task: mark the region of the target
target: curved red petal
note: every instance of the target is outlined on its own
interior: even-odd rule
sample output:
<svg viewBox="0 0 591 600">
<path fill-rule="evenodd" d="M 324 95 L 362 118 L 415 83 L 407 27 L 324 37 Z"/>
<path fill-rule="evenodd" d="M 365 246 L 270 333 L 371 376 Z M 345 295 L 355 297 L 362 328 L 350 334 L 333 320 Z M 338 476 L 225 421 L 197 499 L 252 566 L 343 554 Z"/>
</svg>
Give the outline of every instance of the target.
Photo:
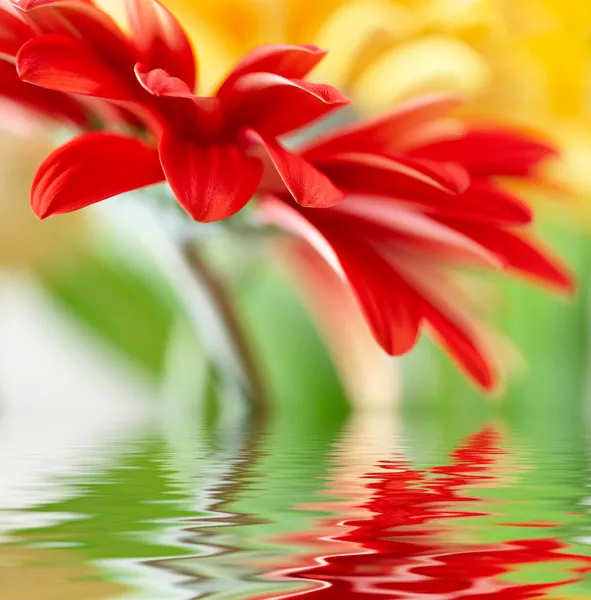
<svg viewBox="0 0 591 600">
<path fill-rule="evenodd" d="M 94 0 L 11 0 L 12 4 L 17 8 L 24 11 L 28 11 L 43 7 L 56 6 L 66 4 L 86 4 L 94 7 Z"/>
<path fill-rule="evenodd" d="M 441 186 L 450 191 L 460 194 L 464 192 L 470 187 L 471 179 L 467 171 L 460 165 L 456 163 L 446 162 L 438 162 L 412 158 L 405 156 L 398 156 L 394 159 L 399 163 L 408 166 L 438 182 Z"/>
<path fill-rule="evenodd" d="M 530 235 L 513 230 L 473 223 L 444 219 L 442 222 L 446 222 L 498 256 L 505 263 L 506 267 L 531 277 L 539 282 L 566 292 L 572 292 L 574 288 L 574 280 L 568 268 L 555 256 Z"/>
<path fill-rule="evenodd" d="M 109 99 L 130 101 L 134 99 L 135 91 L 131 85 L 115 71 L 109 68 L 107 64 L 81 40 L 63 35 L 53 34 L 33 38 L 22 47 L 17 56 L 17 68 L 20 78 L 24 81 L 54 90 Z"/>
<path fill-rule="evenodd" d="M 220 220 L 231 216 L 243 208 L 255 193 L 261 179 L 263 167 L 258 159 L 247 156 L 238 146 L 231 144 L 203 147 L 189 139 L 183 139 L 165 131 L 160 143 L 160 159 L 169 184 L 179 203 L 193 219 L 203 222 Z"/>
<path fill-rule="evenodd" d="M 312 45 L 266 44 L 253 49 L 240 60 L 228 76 L 218 92 L 223 94 L 228 85 L 240 76 L 251 73 L 262 72 L 271 73 L 289 79 L 303 79 L 326 56 L 327 51 Z"/>
<path fill-rule="evenodd" d="M 469 377 L 485 390 L 491 391 L 499 384 L 499 373 L 488 348 L 473 330 L 457 321 L 433 304 L 424 302 L 424 315 L 439 342 Z"/>
<path fill-rule="evenodd" d="M 322 137 L 308 145 L 303 153 L 309 160 L 324 159 L 339 153 L 358 152 L 385 155 L 395 155 L 407 149 L 418 135 L 421 127 L 443 118 L 462 102 L 458 98 L 445 95 L 429 95 L 415 99 L 399 106 L 392 112 L 373 119 L 369 119 L 331 131 L 326 137 Z"/>
<path fill-rule="evenodd" d="M 525 203 L 492 182 L 484 179 L 473 179 L 467 189 L 460 193 L 449 193 L 463 188 L 465 171 L 460 166 L 458 172 L 444 168 L 452 165 L 410 160 L 405 157 L 395 159 L 364 154 L 344 154 L 335 156 L 326 162 L 316 161 L 316 166 L 330 177 L 335 184 L 351 193 L 383 196 L 398 205 L 402 203 L 415 205 L 420 211 L 437 216 L 450 217 L 472 221 L 505 225 L 521 225 L 531 222 L 533 212 Z"/>
<path fill-rule="evenodd" d="M 328 176 L 338 187 L 348 192 L 371 195 L 379 195 L 401 199 L 422 200 L 426 195 L 430 198 L 436 198 L 443 202 L 449 201 L 452 192 L 441 183 L 441 177 L 432 177 L 432 170 L 425 172 L 394 159 L 386 157 L 359 153 L 350 153 L 337 155 L 325 161 L 314 161 L 315 166 Z"/>
<path fill-rule="evenodd" d="M 331 181 L 328 177 L 298 155 L 290 152 L 274 140 L 265 140 L 254 133 L 255 140 L 263 147 L 292 197 L 302 206 L 314 208 L 325 208 L 341 202 L 345 196 Z"/>
<path fill-rule="evenodd" d="M 25 82 L 21 81 L 13 64 L 0 60 L 0 96 L 5 98 L 39 114 L 52 119 L 68 121 L 76 125 L 83 126 L 88 125 L 89 110 L 75 98 L 66 94 L 31 85 Z"/>
<path fill-rule="evenodd" d="M 190 90 L 194 90 L 196 82 L 196 64 L 194 54 L 188 38 L 181 25 L 167 8 L 155 0 L 126 0 L 126 4 L 134 41 L 140 53 L 140 61 L 149 69 L 162 69 L 183 81 Z"/>
<path fill-rule="evenodd" d="M 410 287 L 421 299 L 424 318 L 437 340 L 467 375 L 485 390 L 493 390 L 498 384 L 500 376 L 494 351 L 487 341 L 479 324 L 472 315 L 461 288 L 455 285 L 451 276 L 436 263 L 427 260 L 425 255 L 395 253 L 390 260 Z"/>
<path fill-rule="evenodd" d="M 374 336 L 382 348 L 390 355 L 401 355 L 409 351 L 416 344 L 423 315 L 421 299 L 411 290 L 388 261 L 370 244 L 359 238 L 355 238 L 337 230 L 325 231 L 324 233 L 337 255 L 340 263 L 357 298 Z"/>
<path fill-rule="evenodd" d="M 38 218 L 45 218 L 51 215 L 74 211 L 119 194 L 160 182 L 164 179 L 157 151 L 135 138 L 124 137 L 110 133 L 92 132 L 77 138 L 53 152 L 40 167 L 34 181 L 31 194 L 31 205 Z"/>
<path fill-rule="evenodd" d="M 172 76 L 162 69 L 146 70 L 145 65 L 137 64 L 135 68 L 135 74 L 142 87 L 152 95 L 161 97 L 157 105 L 158 111 L 165 124 L 166 128 L 185 138 L 192 137 L 206 146 L 209 141 L 214 142 L 218 136 L 221 126 L 221 112 L 218 99 L 214 97 L 199 97 L 194 94 L 183 80 Z"/>
<path fill-rule="evenodd" d="M 135 64 L 134 71 L 139 82 L 146 91 L 156 96 L 166 96 L 192 99 L 196 97 L 185 81 L 177 77 L 171 75 L 163 69 L 148 69 L 144 64 Z"/>
<path fill-rule="evenodd" d="M 30 27 L 20 19 L 4 10 L 0 8 L 0 54 L 5 54 L 9 56 L 15 56 L 22 45 L 34 36 L 34 33 Z"/>
<path fill-rule="evenodd" d="M 243 128 L 252 128 L 264 138 L 275 137 L 299 129 L 349 103 L 348 99 L 332 86 L 288 79 L 269 73 L 250 73 L 236 79 L 225 94 L 220 99 L 227 118 L 227 125 L 230 130 L 237 130 Z"/>
<path fill-rule="evenodd" d="M 384 245 L 395 253 L 404 247 L 421 252 L 423 256 L 496 269 L 502 264 L 496 255 L 461 232 L 411 208 L 381 198 L 363 197 L 350 197 L 333 211 L 328 218 L 335 223 L 339 223 L 363 233 L 365 238 Z M 325 216 L 320 214 L 319 219 Z"/>
<path fill-rule="evenodd" d="M 327 223 L 318 224 L 314 218 L 320 211 L 305 210 L 301 212 L 278 198 L 266 197 L 261 200 L 263 216 L 266 220 L 306 239 L 349 286 L 357 298 L 363 313 L 376 340 L 389 355 L 400 355 L 411 349 L 417 341 L 422 315 L 421 299 L 410 289 L 392 266 L 380 254 L 375 248 L 355 234 L 354 230 L 332 227 Z"/>
<path fill-rule="evenodd" d="M 118 70 L 122 73 L 130 72 L 138 58 L 137 52 L 132 43 L 108 14 L 96 7 L 91 0 L 13 0 L 13 5 L 22 10 L 25 18 L 35 29 L 44 34 L 60 34 L 75 38 L 82 41 L 113 68 Z"/>
<path fill-rule="evenodd" d="M 531 208 L 516 196 L 504 190 L 491 181 L 484 179 L 473 180 L 469 188 L 463 193 L 454 198 L 454 202 L 449 205 L 433 205 L 433 213 L 447 215 L 455 218 L 492 224 L 510 226 L 525 225 L 531 223 L 533 216 Z"/>
<path fill-rule="evenodd" d="M 483 177 L 498 175 L 521 177 L 528 177 L 539 163 L 556 154 L 555 148 L 520 131 L 490 126 L 492 127 L 471 127 L 455 138 L 440 141 L 417 148 L 410 154 L 414 156 L 437 161 L 452 161 L 460 163 L 473 175 Z"/>
</svg>

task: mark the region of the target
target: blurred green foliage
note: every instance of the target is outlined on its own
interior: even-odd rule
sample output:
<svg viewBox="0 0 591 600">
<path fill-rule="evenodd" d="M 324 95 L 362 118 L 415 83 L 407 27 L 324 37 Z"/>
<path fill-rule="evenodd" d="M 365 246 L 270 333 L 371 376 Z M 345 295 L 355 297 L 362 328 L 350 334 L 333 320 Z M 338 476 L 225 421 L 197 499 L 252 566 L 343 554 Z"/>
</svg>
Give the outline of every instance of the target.
<svg viewBox="0 0 591 600">
<path fill-rule="evenodd" d="M 155 271 L 150 278 L 124 260 L 117 260 L 115 255 L 90 251 L 77 255 L 72 261 L 42 272 L 41 280 L 49 294 L 91 332 L 114 349 L 136 362 L 155 378 L 162 375 L 166 345 L 178 306 L 169 288 Z"/>
</svg>

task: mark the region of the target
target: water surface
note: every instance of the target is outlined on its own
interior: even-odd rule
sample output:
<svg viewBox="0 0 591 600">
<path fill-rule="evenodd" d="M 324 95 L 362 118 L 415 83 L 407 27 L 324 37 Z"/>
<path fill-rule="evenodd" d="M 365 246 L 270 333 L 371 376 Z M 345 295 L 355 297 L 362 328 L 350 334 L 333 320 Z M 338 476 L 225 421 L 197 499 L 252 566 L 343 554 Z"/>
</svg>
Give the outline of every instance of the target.
<svg viewBox="0 0 591 600">
<path fill-rule="evenodd" d="M 124 427 L 91 446 L 74 439 L 65 462 L 44 463 L 42 477 L 20 480 L 10 503 L 1 499 L 0 598 L 9 600 L 50 599 L 257 599 L 286 598 L 362 599 L 551 598 L 591 598 L 591 554 L 588 507 L 589 445 L 583 426 L 575 430 L 552 420 L 540 426 L 516 425 L 499 418 L 481 423 L 457 436 L 435 421 L 427 427 L 415 418 L 397 419 L 387 414 L 370 414 L 322 423 L 296 424 L 280 417 L 261 424 L 238 419 L 204 426 L 196 422 L 171 427 L 144 420 L 142 425 Z M 25 472 L 36 458 L 22 450 L 10 460 Z"/>
</svg>

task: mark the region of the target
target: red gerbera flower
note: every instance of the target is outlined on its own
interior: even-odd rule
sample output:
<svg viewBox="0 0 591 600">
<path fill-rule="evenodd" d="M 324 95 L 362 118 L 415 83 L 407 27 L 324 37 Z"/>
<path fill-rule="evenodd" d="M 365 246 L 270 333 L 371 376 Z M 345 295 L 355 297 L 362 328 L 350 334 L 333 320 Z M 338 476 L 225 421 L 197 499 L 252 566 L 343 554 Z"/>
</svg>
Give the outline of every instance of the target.
<svg viewBox="0 0 591 600">
<path fill-rule="evenodd" d="M 498 128 L 468 127 L 447 118 L 455 102 L 443 97 L 428 97 L 408 104 L 382 118 L 345 128 L 302 150 L 302 156 L 347 193 L 347 199 L 337 206 L 322 211 L 305 209 L 289 202 L 286 194 L 269 187 L 261 205 L 267 220 L 302 236 L 319 252 L 353 292 L 378 343 L 391 355 L 401 355 L 413 347 L 424 325 L 481 387 L 491 389 L 498 383 L 499 369 L 486 333 L 475 317 L 456 277 L 457 267 L 474 266 L 505 270 L 536 279 L 558 289 L 570 290 L 573 285 L 565 269 L 522 229 L 531 221 L 531 212 L 523 202 L 500 187 L 495 177 L 530 178 L 539 162 L 554 153 L 552 148 L 519 132 Z M 418 184 L 417 169 L 423 170 L 423 187 Z M 448 191 L 453 186 L 464 191 L 453 194 Z"/>
<path fill-rule="evenodd" d="M 524 134 L 500 128 L 466 126 L 448 116 L 458 101 L 445 97 L 429 97 L 408 104 L 382 118 L 350 126 L 293 153 L 279 141 L 348 102 L 336 89 L 304 80 L 326 52 L 312 46 L 271 45 L 258 48 L 242 59 L 211 98 L 196 95 L 196 61 L 186 34 L 170 12 L 155 0 L 127 0 L 131 34 L 125 33 L 90 0 L 12 0 L 26 23 L 11 17 L 0 30 L 0 48 L 15 56 L 20 79 L 51 93 L 88 98 L 117 110 L 116 124 L 132 130 L 128 135 L 115 131 L 85 133 L 54 152 L 40 168 L 32 188 L 32 207 L 39 217 L 75 210 L 115 195 L 166 180 L 185 211 L 199 222 L 222 219 L 237 213 L 258 191 L 265 218 L 303 236 L 317 249 L 355 295 L 378 343 L 391 355 L 403 354 L 413 346 L 425 325 L 482 388 L 492 389 L 500 378 L 494 355 L 456 280 L 457 267 L 472 266 L 510 270 L 565 290 L 572 287 L 566 271 L 522 231 L 532 218 L 530 207 L 500 186 L 498 177 L 533 178 L 538 163 L 555 152 L 551 147 Z"/>
<path fill-rule="evenodd" d="M 22 80 L 57 91 L 106 99 L 136 114 L 146 126 L 145 135 L 132 137 L 111 133 L 88 133 L 57 150 L 41 167 L 33 187 L 32 206 L 39 217 L 75 210 L 120 193 L 167 180 L 178 201 L 195 220 L 210 221 L 226 218 L 241 209 L 255 193 L 263 175 L 263 166 L 256 154 L 269 152 L 274 168 L 299 204 L 315 207 L 332 205 L 345 197 L 325 176 L 280 146 L 276 138 L 306 125 L 349 101 L 331 86 L 307 82 L 303 79 L 326 53 L 313 46 L 265 46 L 247 55 L 226 78 L 214 97 L 200 97 L 193 93 L 196 82 L 195 60 L 188 39 L 174 17 L 156 1 L 129 0 L 127 4 L 131 27 L 129 36 L 89 0 L 13 0 L 40 34 L 20 47 L 17 57 L 17 70 Z"/>
</svg>

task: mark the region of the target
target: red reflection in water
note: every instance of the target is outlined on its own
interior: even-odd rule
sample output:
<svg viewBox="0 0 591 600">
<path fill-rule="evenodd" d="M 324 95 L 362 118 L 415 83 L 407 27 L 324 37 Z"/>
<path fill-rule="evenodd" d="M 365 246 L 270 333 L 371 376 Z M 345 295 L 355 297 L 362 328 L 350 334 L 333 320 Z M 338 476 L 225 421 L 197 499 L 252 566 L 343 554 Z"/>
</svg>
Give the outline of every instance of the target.
<svg viewBox="0 0 591 600">
<path fill-rule="evenodd" d="M 380 598 L 413 600 L 424 599 L 449 600 L 463 598 L 518 600 L 543 597 L 552 588 L 579 581 L 591 570 L 591 558 L 565 552 L 566 545 L 549 535 L 540 539 L 517 539 L 501 543 L 482 543 L 453 539 L 459 537 L 450 520 L 486 516 L 487 512 L 477 512 L 483 501 L 465 494 L 468 488 L 499 485 L 498 463 L 504 453 L 500 448 L 501 437 L 495 429 L 486 429 L 468 439 L 465 445 L 451 455 L 451 464 L 424 471 L 413 469 L 402 459 L 395 458 L 378 464 L 379 470 L 362 476 L 368 483 L 364 486 L 372 495 L 362 506 L 369 514 L 360 519 L 343 521 L 329 520 L 314 536 L 324 550 L 300 561 L 301 566 L 282 569 L 266 575 L 273 579 L 309 582 L 313 587 L 303 591 L 266 596 L 266 600 L 307 597 L 322 598 L 326 600 L 356 600 Z M 505 581 L 499 577 L 527 564 L 547 565 L 564 562 L 564 579 L 550 583 L 521 584 Z M 302 534 L 285 541 L 299 543 L 312 536 Z M 534 520 L 523 524 L 532 527 Z"/>
</svg>

